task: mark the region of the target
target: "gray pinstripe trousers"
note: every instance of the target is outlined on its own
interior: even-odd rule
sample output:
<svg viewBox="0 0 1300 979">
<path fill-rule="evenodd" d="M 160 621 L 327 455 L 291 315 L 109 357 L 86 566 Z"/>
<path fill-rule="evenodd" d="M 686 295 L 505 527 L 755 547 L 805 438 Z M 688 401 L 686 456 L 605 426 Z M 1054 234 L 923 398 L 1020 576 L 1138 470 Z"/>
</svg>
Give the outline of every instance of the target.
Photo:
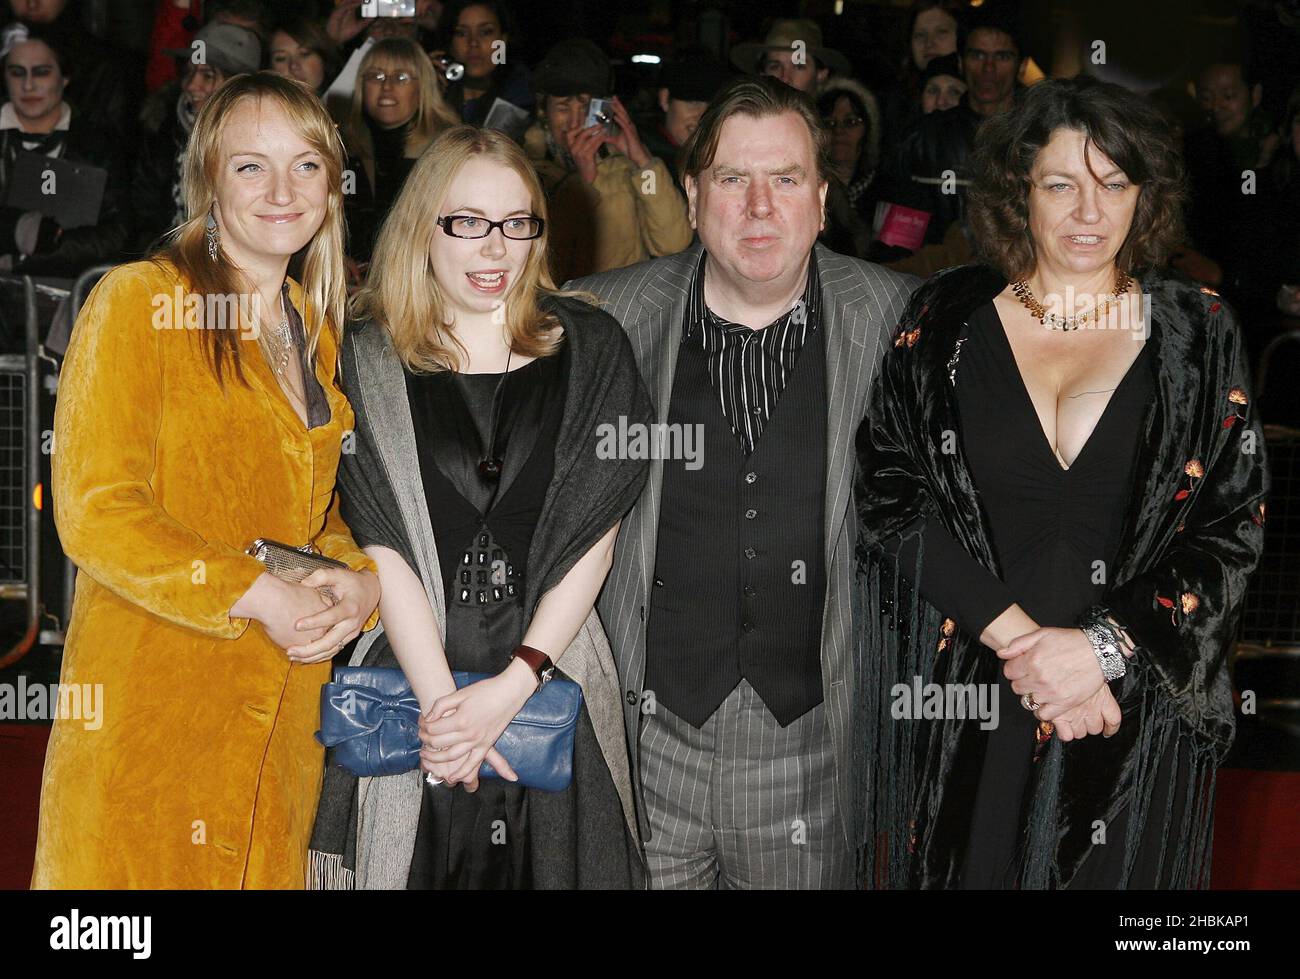
<svg viewBox="0 0 1300 979">
<path fill-rule="evenodd" d="M 851 886 L 852 869 L 848 847 L 838 823 L 835 802 L 835 758 L 822 704 L 782 728 L 747 681 L 743 680 L 699 730 L 661 706 L 643 716 L 639 735 L 641 782 L 651 835 L 645 846 L 652 889 L 838 888 Z"/>
</svg>

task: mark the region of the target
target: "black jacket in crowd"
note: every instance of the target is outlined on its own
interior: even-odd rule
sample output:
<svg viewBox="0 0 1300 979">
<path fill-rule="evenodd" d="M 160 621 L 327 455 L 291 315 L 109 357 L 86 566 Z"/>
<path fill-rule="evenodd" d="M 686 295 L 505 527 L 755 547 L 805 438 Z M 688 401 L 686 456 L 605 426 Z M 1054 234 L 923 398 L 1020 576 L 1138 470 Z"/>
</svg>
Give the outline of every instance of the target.
<svg viewBox="0 0 1300 979">
<path fill-rule="evenodd" d="M 14 271 L 25 274 L 73 277 L 92 265 L 120 261 L 132 226 L 129 200 L 125 192 L 126 172 L 120 156 L 114 148 L 114 140 L 88 123 L 78 110 L 74 109 L 59 157 L 70 162 L 90 164 L 108 171 L 98 221 L 95 225 L 61 230 L 52 218 L 43 218 L 36 251 L 15 265 Z M 22 133 L 14 129 L 0 130 L 0 200 L 5 199 L 18 155 L 22 150 Z M 0 211 L 0 254 L 18 255 L 14 236 L 17 222 L 23 211 L 4 206 Z"/>
</svg>

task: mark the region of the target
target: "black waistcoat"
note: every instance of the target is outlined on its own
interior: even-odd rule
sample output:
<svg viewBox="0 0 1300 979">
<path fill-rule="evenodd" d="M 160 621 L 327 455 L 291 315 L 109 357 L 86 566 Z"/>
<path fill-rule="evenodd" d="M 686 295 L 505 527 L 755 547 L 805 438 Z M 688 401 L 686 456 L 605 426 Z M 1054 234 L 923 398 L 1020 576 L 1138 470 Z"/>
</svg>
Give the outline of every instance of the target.
<svg viewBox="0 0 1300 979">
<path fill-rule="evenodd" d="M 680 348 L 669 413 L 670 425 L 703 427 L 703 459 L 665 459 L 656 559 L 647 626 L 646 690 L 670 711 L 700 728 L 742 678 L 747 679 L 779 722 L 786 726 L 823 700 L 820 645 L 825 589 L 823 526 L 826 461 L 826 403 L 824 329 L 811 330 L 774 411 L 748 458 L 728 424 L 708 376 L 705 351 L 690 342 Z"/>
</svg>

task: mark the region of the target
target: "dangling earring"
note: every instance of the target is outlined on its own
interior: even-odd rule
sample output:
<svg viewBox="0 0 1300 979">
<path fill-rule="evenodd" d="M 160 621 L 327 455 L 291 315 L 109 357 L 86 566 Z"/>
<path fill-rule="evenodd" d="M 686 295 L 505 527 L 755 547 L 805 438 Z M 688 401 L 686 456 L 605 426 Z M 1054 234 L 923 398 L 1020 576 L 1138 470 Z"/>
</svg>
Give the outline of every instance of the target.
<svg viewBox="0 0 1300 979">
<path fill-rule="evenodd" d="M 217 262 L 220 241 L 219 236 L 218 225 L 211 207 L 205 225 L 205 235 L 209 259 L 214 262 Z"/>
</svg>

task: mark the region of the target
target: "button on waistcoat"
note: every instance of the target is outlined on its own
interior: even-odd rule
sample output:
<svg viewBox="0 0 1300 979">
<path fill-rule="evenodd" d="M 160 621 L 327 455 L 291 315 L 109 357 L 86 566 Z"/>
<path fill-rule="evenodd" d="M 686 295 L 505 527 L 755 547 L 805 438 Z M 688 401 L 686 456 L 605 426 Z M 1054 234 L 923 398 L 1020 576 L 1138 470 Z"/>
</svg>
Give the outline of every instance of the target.
<svg viewBox="0 0 1300 979">
<path fill-rule="evenodd" d="M 752 453 L 747 458 L 724 416 L 708 377 L 706 354 L 692 343 L 681 345 L 668 418 L 670 425 L 702 426 L 703 459 L 699 468 L 689 459 L 665 459 L 655 572 L 648 612 L 646 690 L 673 713 L 699 728 L 744 677 L 783 726 L 822 701 L 820 642 L 825 589 L 823 531 L 826 454 L 825 354 L 822 329 L 809 334 L 794 370 Z"/>
</svg>

